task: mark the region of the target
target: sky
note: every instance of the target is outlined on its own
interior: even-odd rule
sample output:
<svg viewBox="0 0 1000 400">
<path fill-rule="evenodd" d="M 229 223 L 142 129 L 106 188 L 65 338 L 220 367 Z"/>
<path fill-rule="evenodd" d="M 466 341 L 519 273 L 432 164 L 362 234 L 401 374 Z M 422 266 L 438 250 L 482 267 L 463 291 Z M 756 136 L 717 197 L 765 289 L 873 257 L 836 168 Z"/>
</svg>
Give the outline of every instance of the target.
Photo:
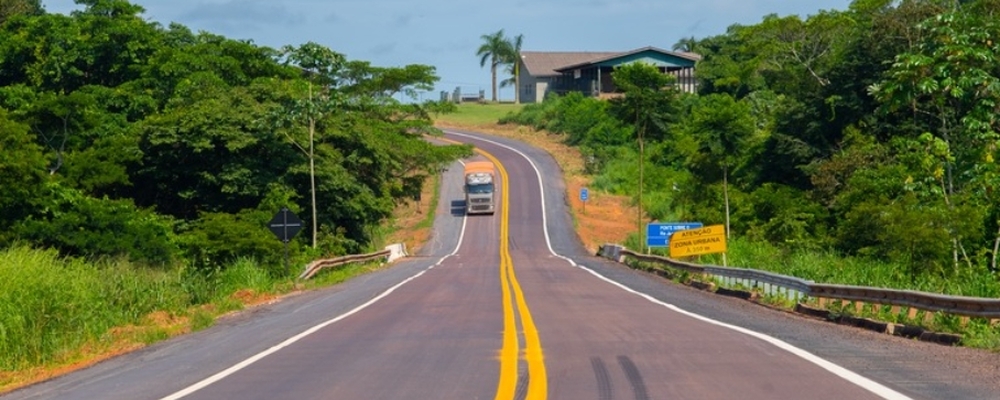
<svg viewBox="0 0 1000 400">
<path fill-rule="evenodd" d="M 275 48 L 316 42 L 344 55 L 351 60 L 362 60 L 381 67 L 399 67 L 411 64 L 434 65 L 440 79 L 434 91 L 421 95 L 419 100 L 438 99 L 441 91 L 451 92 L 457 87 L 467 94 L 483 90 L 490 98 L 491 78 L 489 65 L 482 67 L 476 51 L 483 42 L 481 36 L 503 29 L 506 36 L 523 35 L 522 51 L 628 51 L 648 46 L 670 50 L 680 39 L 688 37 L 702 38 L 722 34 L 733 24 L 749 25 L 758 23 L 767 14 L 810 16 L 822 10 L 847 10 L 850 0 L 506 0 L 130 0 L 146 9 L 143 18 L 165 25 L 175 21 L 195 31 L 204 31 Z M 41 0 L 47 12 L 67 14 L 81 8 L 71 0 Z M 500 100 L 513 100 L 513 88 L 499 90 Z"/>
</svg>

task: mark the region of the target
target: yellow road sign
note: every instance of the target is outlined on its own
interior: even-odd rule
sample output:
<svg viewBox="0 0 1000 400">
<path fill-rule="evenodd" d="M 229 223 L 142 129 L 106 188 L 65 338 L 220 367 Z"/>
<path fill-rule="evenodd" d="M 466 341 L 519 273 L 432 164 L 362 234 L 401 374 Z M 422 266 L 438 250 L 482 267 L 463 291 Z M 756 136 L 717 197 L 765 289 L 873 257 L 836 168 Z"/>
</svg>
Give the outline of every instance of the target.
<svg viewBox="0 0 1000 400">
<path fill-rule="evenodd" d="M 675 258 L 698 255 L 725 252 L 727 248 L 726 241 L 725 229 L 724 225 L 714 225 L 701 228 L 679 231 L 674 233 L 670 241 L 670 257 Z"/>
</svg>

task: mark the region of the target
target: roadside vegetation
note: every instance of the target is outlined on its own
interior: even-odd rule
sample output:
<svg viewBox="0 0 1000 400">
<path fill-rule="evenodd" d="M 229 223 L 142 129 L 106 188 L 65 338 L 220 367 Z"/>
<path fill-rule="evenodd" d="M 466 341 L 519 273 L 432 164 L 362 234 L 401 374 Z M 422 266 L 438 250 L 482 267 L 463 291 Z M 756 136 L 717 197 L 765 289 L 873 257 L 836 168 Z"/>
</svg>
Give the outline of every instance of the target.
<svg viewBox="0 0 1000 400">
<path fill-rule="evenodd" d="M 577 94 L 554 96 L 501 118 L 499 123 L 529 129 L 543 137 L 554 137 L 579 151 L 592 191 L 630 197 L 637 208 L 631 234 L 621 242 L 632 249 L 644 249 L 643 226 L 650 221 L 691 221 L 727 225 L 730 244 L 726 262 L 731 266 L 767 270 L 817 281 L 990 298 L 1000 297 L 1000 277 L 997 265 L 1000 236 L 1000 204 L 997 197 L 1000 126 L 994 117 L 1000 100 L 1000 68 L 998 3 L 987 0 L 960 3 L 925 0 L 904 2 L 857 1 L 846 11 L 828 11 L 805 18 L 769 16 L 756 25 L 733 25 L 725 34 L 701 39 L 687 38 L 676 46 L 704 56 L 696 68 L 701 84 L 698 94 L 679 93 L 651 66 L 636 64 L 620 67 L 611 75 L 622 96 L 605 102 Z M 1000 342 L 1000 326 L 974 320 L 967 330 L 967 345 L 993 347 Z M 700 262 L 722 265 L 721 255 L 701 256 Z"/>
<path fill-rule="evenodd" d="M 857 1 L 846 11 L 828 11 L 805 18 L 769 16 L 756 25 L 732 25 L 725 34 L 702 39 L 686 38 L 673 47 L 704 56 L 697 68 L 701 84 L 698 94 L 680 93 L 654 67 L 636 64 L 620 67 L 611 75 L 622 96 L 605 102 L 576 93 L 549 98 L 501 118 L 498 123 L 529 128 L 540 136 L 553 137 L 579 151 L 591 190 L 630 197 L 638 210 L 631 235 L 621 241 L 630 248 L 644 249 L 643 227 L 650 221 L 691 221 L 726 225 L 730 244 L 726 262 L 733 266 L 767 270 L 821 282 L 904 289 L 979 297 L 999 297 L 1000 203 L 997 199 L 1000 126 L 994 117 L 1000 100 L 1000 61 L 994 39 L 1000 33 L 995 0 L 962 3 L 928 0 L 898 3 Z M 974 321 L 968 343 L 998 343 L 1000 327 Z M 700 262 L 723 264 L 721 255 L 700 256 Z"/>
<path fill-rule="evenodd" d="M 432 66 L 376 67 L 313 43 L 271 49 L 172 24 L 166 27 L 143 20 L 142 8 L 122 0 L 86 0 L 86 8 L 69 16 L 45 13 L 36 0 L 11 1 L 0 19 L 0 277 L 0 392 L 176 335 L 211 326 L 218 316 L 301 290 L 336 283 L 379 266 L 355 265 L 322 274 L 304 284 L 284 269 L 284 247 L 266 227 L 273 214 L 285 206 L 302 218 L 304 229 L 288 244 L 293 267 L 315 259 L 374 251 L 389 243 L 404 242 L 414 251 L 431 230 L 439 168 L 472 152 L 467 146 L 434 146 L 423 139 L 435 121 L 469 128 L 500 120 L 507 125 L 490 128 L 550 149 L 563 166 L 580 235 L 588 247 L 620 238 L 630 248 L 642 248 L 641 225 L 652 220 L 731 223 L 729 265 L 769 270 L 824 282 L 902 288 L 985 297 L 1000 297 L 997 274 L 1000 215 L 996 106 L 1000 100 L 997 1 L 855 1 L 849 10 L 825 12 L 808 18 L 770 16 L 757 25 L 731 27 L 726 34 L 699 40 L 691 38 L 678 47 L 704 55 L 697 71 L 703 82 L 698 96 L 660 90 L 668 82 L 656 71 L 637 63 L 614 74 L 625 96 L 608 102 L 568 94 L 536 105 L 405 103 L 394 99 L 429 90 L 438 79 Z M 480 65 L 512 66 L 523 39 L 484 34 Z M 975 324 L 970 342 L 996 347 L 999 328 Z M 594 191 L 585 211 L 574 195 L 584 184 Z"/>
<path fill-rule="evenodd" d="M 377 268 L 377 264 L 355 265 L 323 273 L 307 283 L 294 280 L 304 265 L 315 259 L 370 252 L 427 234 L 437 170 L 472 151 L 468 146 L 433 146 L 423 135 L 435 134 L 429 113 L 442 107 L 397 101 L 433 87 L 438 78 L 432 66 L 377 67 L 313 43 L 271 49 L 174 24 L 164 26 L 144 20 L 142 8 L 123 0 L 83 0 L 84 9 L 69 15 L 46 13 L 37 0 L 12 1 L 0 10 L 0 185 L 0 379 L 0 392 L 45 378 L 176 335 L 211 326 L 218 316 L 301 290 L 328 285 Z M 285 247 L 268 228 L 268 221 L 285 206 L 303 219 L 303 230 L 288 243 L 291 270 L 285 270 Z"/>
<path fill-rule="evenodd" d="M 1000 100 L 1000 91 L 936 93 L 936 80 L 1000 82 L 999 64 L 951 63 L 950 77 L 920 76 L 928 70 L 909 70 L 906 63 L 892 61 L 922 57 L 920 63 L 933 63 L 936 40 L 960 41 L 969 39 L 940 37 L 956 26 L 940 27 L 935 24 L 962 24 L 963 29 L 1000 33 L 998 23 L 978 17 L 985 2 L 973 2 L 955 9 L 924 1 L 877 7 L 825 13 L 808 19 L 768 17 L 760 25 L 731 27 L 727 34 L 700 40 L 696 49 L 705 57 L 697 68 L 704 82 L 698 95 L 660 89 L 653 67 L 636 64 L 618 68 L 612 77 L 624 96 L 606 102 L 572 93 L 527 106 L 499 121 L 560 134 L 565 143 L 579 148 L 595 189 L 633 197 L 644 214 L 634 231 L 651 221 L 700 221 L 706 224 L 729 223 L 733 243 L 730 264 L 770 270 L 781 269 L 806 254 L 843 259 L 845 263 L 824 268 L 830 262 L 804 262 L 795 275 L 810 279 L 988 297 L 998 295 L 995 249 L 1000 211 L 992 193 L 999 127 L 978 110 Z M 924 42 L 911 46 L 893 40 L 897 26 L 889 23 L 910 21 Z M 788 57 L 789 48 L 808 44 L 828 49 L 807 65 Z M 979 47 L 993 44 L 968 42 L 960 50 L 998 56 Z M 928 114 L 937 102 L 948 100 L 955 108 Z M 624 244 L 642 249 L 643 239 L 633 235 Z M 640 187 L 639 168 L 648 177 Z M 646 103 L 652 95 L 666 96 Z M 785 34 L 802 30 L 801 37 Z M 887 36 L 871 38 L 871 31 Z M 891 88 L 894 96 L 880 95 Z"/>
</svg>

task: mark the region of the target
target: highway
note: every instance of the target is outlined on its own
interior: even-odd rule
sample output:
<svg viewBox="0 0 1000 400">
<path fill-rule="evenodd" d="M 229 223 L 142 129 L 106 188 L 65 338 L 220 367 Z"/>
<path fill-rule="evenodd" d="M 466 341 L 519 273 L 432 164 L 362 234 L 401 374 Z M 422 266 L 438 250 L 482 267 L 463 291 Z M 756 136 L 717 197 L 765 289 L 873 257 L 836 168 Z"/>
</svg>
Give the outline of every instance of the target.
<svg viewBox="0 0 1000 400">
<path fill-rule="evenodd" d="M 446 139 L 472 143 L 502 165 L 502 208 L 494 215 L 465 216 L 462 209 L 461 166 L 455 163 L 444 175 L 432 240 L 418 255 L 332 288 L 305 293 L 225 319 L 212 328 L 170 340 L 1 397 L 7 399 L 594 399 L 916 399 L 996 397 L 997 370 L 979 370 L 966 361 L 1000 363 L 1000 355 L 911 341 L 821 322 L 694 290 L 592 256 L 581 246 L 572 228 L 558 166 L 545 152 L 508 140 L 449 130 Z"/>
</svg>

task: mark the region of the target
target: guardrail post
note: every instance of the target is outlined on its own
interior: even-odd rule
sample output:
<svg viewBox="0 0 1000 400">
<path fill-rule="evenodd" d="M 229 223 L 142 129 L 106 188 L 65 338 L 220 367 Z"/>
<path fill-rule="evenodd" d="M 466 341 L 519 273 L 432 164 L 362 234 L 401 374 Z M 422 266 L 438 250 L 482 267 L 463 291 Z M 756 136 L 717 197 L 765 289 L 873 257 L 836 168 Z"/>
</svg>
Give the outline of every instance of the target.
<svg viewBox="0 0 1000 400">
<path fill-rule="evenodd" d="M 901 307 L 897 305 L 893 305 L 892 307 L 891 305 L 891 313 L 893 316 L 897 316 L 900 314 L 901 308 Z"/>
<path fill-rule="evenodd" d="M 912 320 L 913 319 L 915 319 L 917 315 L 918 309 L 915 307 L 910 306 L 908 309 L 907 317 Z"/>
<path fill-rule="evenodd" d="M 929 324 L 933 322 L 934 316 L 934 312 L 930 311 L 925 311 L 924 317 L 923 319 L 925 324 Z"/>
<path fill-rule="evenodd" d="M 855 311 L 858 316 L 862 315 L 863 312 L 865 307 L 865 303 L 861 301 L 854 301 Z"/>
</svg>

